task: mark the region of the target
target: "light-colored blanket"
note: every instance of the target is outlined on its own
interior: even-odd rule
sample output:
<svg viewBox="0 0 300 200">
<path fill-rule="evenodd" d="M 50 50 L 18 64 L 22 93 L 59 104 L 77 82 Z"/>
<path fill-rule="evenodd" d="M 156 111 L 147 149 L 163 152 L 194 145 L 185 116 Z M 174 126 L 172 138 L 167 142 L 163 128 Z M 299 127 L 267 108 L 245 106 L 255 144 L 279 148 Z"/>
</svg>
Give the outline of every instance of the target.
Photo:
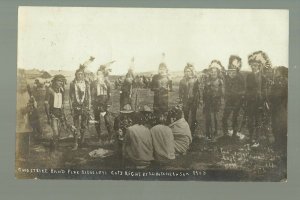
<svg viewBox="0 0 300 200">
<path fill-rule="evenodd" d="M 157 125 L 153 127 L 150 129 L 152 137 L 154 152 L 154 156 L 155 160 L 162 161 L 164 160 L 175 159 L 175 155 L 174 138 L 171 129 L 167 126 L 161 125 Z"/>
<path fill-rule="evenodd" d="M 152 140 L 150 130 L 146 127 L 142 125 L 133 125 L 128 128 L 124 139 L 124 156 L 137 164 L 153 160 L 153 151 Z"/>
<path fill-rule="evenodd" d="M 185 119 L 183 118 L 180 119 L 169 125 L 169 126 L 171 129 L 174 136 L 175 147 L 175 151 L 182 154 L 182 153 L 186 153 L 187 149 L 188 150 L 191 143 L 192 142 L 192 138 L 190 129 L 189 125 Z"/>
</svg>

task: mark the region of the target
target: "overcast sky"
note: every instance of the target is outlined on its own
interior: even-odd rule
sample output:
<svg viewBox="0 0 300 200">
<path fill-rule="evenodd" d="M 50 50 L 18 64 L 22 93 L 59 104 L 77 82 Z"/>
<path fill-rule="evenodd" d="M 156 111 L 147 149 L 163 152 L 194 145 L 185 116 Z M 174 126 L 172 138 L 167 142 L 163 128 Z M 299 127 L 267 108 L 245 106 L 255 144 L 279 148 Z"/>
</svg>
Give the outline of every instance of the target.
<svg viewBox="0 0 300 200">
<path fill-rule="evenodd" d="M 229 56 L 233 54 L 241 56 L 244 70 L 248 70 L 247 56 L 254 51 L 261 50 L 267 52 L 274 66 L 284 65 L 288 67 L 288 26 L 289 22 L 287 10 L 240 10 L 218 9 L 174 9 L 132 8 L 95 8 L 19 7 L 18 36 L 18 68 L 37 68 L 45 70 L 76 70 L 80 64 L 87 60 L 91 56 L 95 57 L 94 62 L 89 66 L 89 70 L 94 71 L 102 64 L 113 60 L 117 60 L 112 66 L 112 74 L 125 74 L 130 64 L 131 58 L 135 58 L 135 72 L 156 71 L 162 59 L 162 52 L 166 54 L 165 61 L 171 71 L 182 70 L 187 62 L 193 63 L 198 71 L 207 67 L 212 59 L 219 59 L 226 68 Z"/>
</svg>

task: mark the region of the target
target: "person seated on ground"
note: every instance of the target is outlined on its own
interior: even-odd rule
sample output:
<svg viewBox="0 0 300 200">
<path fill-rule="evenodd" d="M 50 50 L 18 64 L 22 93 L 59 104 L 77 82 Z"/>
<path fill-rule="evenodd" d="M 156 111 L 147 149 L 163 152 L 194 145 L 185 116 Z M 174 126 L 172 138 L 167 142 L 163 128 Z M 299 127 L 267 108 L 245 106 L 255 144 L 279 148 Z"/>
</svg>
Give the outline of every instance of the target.
<svg viewBox="0 0 300 200">
<path fill-rule="evenodd" d="M 182 110 L 178 107 L 173 107 L 168 113 L 168 120 L 169 126 L 171 129 L 174 137 L 175 151 L 176 153 L 181 154 L 185 154 L 189 148 L 190 145 L 192 141 L 192 138 L 190 129 L 189 125 L 185 119 Z"/>
<path fill-rule="evenodd" d="M 128 127 L 124 137 L 123 148 L 123 153 L 125 161 L 125 166 L 131 168 L 131 167 L 139 169 L 143 169 L 148 167 L 153 159 L 154 161 L 153 154 L 153 150 L 152 139 L 151 134 L 149 128 L 149 121 L 151 118 L 152 113 L 150 108 L 148 106 L 144 106 L 141 111 L 135 114 L 134 121 L 132 126 Z"/>
<path fill-rule="evenodd" d="M 157 116 L 153 123 L 154 126 L 150 129 L 152 139 L 154 154 L 154 159 L 159 163 L 167 163 L 170 161 L 175 159 L 175 154 L 174 137 L 172 131 L 166 124 L 166 116 L 165 114 L 161 114 Z"/>
</svg>

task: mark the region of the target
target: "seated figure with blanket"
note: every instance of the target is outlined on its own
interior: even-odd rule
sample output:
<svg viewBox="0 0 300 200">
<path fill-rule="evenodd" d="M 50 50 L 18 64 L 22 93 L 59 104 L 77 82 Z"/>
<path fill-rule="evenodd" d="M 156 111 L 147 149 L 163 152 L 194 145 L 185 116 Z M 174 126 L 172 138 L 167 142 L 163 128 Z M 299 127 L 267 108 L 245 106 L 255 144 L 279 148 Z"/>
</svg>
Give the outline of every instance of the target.
<svg viewBox="0 0 300 200">
<path fill-rule="evenodd" d="M 125 162 L 125 166 L 131 168 L 143 169 L 148 167 L 153 159 L 154 161 L 153 154 L 153 150 L 152 139 L 151 134 L 149 128 L 151 120 L 153 115 L 150 108 L 147 106 L 143 106 L 139 112 L 135 113 L 135 115 L 132 126 L 128 127 L 124 138 L 123 153 Z"/>
<path fill-rule="evenodd" d="M 165 114 L 161 114 L 155 117 L 157 118 L 155 121 L 153 125 L 154 125 L 150 130 L 152 138 L 153 147 L 154 153 L 154 159 L 159 163 L 167 163 L 170 161 L 175 159 L 175 155 L 174 138 L 172 131 L 166 124 L 166 118 Z"/>
<path fill-rule="evenodd" d="M 167 120 L 172 131 L 174 137 L 175 151 L 176 153 L 181 154 L 185 154 L 189 148 L 190 145 L 192 141 L 191 131 L 189 125 L 185 119 L 182 110 L 178 107 L 173 107 L 168 113 L 168 120 Z"/>
</svg>

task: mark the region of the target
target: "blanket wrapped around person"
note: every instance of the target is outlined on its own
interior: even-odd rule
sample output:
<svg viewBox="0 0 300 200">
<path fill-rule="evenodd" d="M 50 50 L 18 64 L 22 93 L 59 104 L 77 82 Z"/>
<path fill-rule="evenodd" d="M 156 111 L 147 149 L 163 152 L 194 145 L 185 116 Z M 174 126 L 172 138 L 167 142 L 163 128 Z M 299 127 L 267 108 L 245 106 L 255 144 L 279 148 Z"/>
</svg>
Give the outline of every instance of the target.
<svg viewBox="0 0 300 200">
<path fill-rule="evenodd" d="M 135 112 L 132 117 L 132 125 L 127 128 L 125 133 L 123 147 L 123 151 L 124 159 L 126 167 L 132 167 L 140 169 L 148 167 L 151 163 L 152 160 L 154 160 L 153 155 L 153 150 L 152 139 L 151 134 L 149 128 L 152 121 L 153 115 L 150 108 L 148 106 L 144 106 L 139 108 L 139 112 Z"/>
<path fill-rule="evenodd" d="M 157 125 L 151 128 L 151 132 L 152 140 L 154 151 L 154 157 L 156 161 L 161 162 L 162 162 L 175 159 L 175 155 L 174 138 L 171 130 L 168 126 L 160 124 Z"/>
<path fill-rule="evenodd" d="M 174 107 L 176 108 L 171 109 L 168 114 L 168 120 L 170 124 L 169 127 L 171 128 L 174 138 L 175 152 L 181 154 L 185 154 L 189 148 L 190 145 L 192 141 L 192 138 L 190 129 L 189 125 L 185 119 L 184 119 L 182 110 L 180 108 Z"/>
<path fill-rule="evenodd" d="M 182 118 L 178 120 L 169 125 L 169 126 L 171 129 L 174 137 L 175 149 L 176 152 L 181 154 L 185 154 L 189 147 L 192 141 L 192 138 L 190 128 L 188 124 L 184 118 Z"/>
<path fill-rule="evenodd" d="M 138 167 L 148 166 L 153 159 L 154 161 L 153 154 L 152 137 L 149 129 L 143 125 L 135 124 L 135 125 L 128 127 L 128 128 L 125 135 L 124 142 L 124 155 L 126 159 L 131 161 L 133 165 L 137 166 Z"/>
</svg>

